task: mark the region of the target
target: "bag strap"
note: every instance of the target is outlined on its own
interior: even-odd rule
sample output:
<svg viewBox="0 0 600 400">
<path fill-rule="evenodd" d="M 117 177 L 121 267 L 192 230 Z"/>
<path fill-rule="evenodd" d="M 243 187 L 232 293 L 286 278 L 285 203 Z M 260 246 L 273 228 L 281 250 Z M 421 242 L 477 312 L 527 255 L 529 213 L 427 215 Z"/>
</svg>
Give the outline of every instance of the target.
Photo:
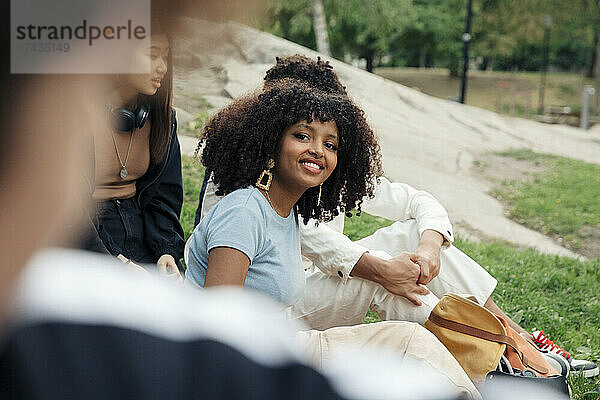
<svg viewBox="0 0 600 400">
<path fill-rule="evenodd" d="M 431 322 L 441 327 L 461 333 L 471 336 L 507 345 L 511 347 L 517 354 L 522 363 L 527 366 L 542 374 L 547 374 L 548 370 L 545 368 L 529 361 L 526 357 L 518 348 L 516 341 L 507 335 L 497 334 L 443 318 L 431 312 L 429 319 Z"/>
</svg>

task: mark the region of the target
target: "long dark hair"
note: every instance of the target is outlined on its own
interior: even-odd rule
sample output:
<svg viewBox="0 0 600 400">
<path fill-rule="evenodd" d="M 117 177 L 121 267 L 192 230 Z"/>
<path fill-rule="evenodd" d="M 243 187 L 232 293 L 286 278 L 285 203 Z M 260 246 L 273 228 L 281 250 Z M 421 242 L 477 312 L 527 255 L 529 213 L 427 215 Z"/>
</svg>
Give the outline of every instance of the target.
<svg viewBox="0 0 600 400">
<path fill-rule="evenodd" d="M 150 96 L 142 94 L 138 94 L 138 103 L 144 104 L 149 107 L 149 121 L 151 124 L 151 129 L 149 141 L 150 146 L 151 158 L 154 163 L 159 163 L 164 157 L 168 149 L 171 138 L 172 91 L 173 85 L 173 69 L 172 54 L 170 50 L 167 57 L 167 71 L 161 83 L 160 87 L 154 95 Z M 162 34 L 166 35 L 169 45 L 171 44 L 171 39 L 163 23 L 157 18 L 153 17 L 151 21 L 151 35 Z"/>
</svg>

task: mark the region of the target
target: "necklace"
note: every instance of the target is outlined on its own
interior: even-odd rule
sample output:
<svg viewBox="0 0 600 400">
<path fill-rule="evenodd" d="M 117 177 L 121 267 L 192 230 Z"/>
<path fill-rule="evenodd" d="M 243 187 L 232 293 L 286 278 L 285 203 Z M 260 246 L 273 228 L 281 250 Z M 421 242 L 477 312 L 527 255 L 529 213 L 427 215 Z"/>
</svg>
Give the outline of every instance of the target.
<svg viewBox="0 0 600 400">
<path fill-rule="evenodd" d="M 270 198 L 269 193 L 268 191 L 265 191 L 267 199 L 269 203 L 273 209 L 274 211 L 275 209 Z"/>
<path fill-rule="evenodd" d="M 132 142 L 133 134 L 134 130 L 133 129 L 130 133 L 130 139 L 126 156 L 125 161 L 123 162 L 120 155 L 117 144 L 115 139 L 113 130 L 111 128 L 111 134 L 113 142 L 119 162 L 121 166 L 121 169 L 119 175 L 121 179 L 125 179 L 127 177 L 128 173 L 126 167 L 130 153 Z"/>
<path fill-rule="evenodd" d="M 270 198 L 269 193 L 269 192 L 263 189 L 256 188 L 262 193 L 263 192 L 269 204 L 273 210 L 273 211 L 279 215 L 284 218 L 288 218 L 283 216 L 275 209 L 275 208 Z"/>
<path fill-rule="evenodd" d="M 263 189 L 259 189 L 257 188 L 260 192 L 264 192 L 266 198 L 272 209 L 275 210 L 275 209 L 270 198 L 269 193 L 269 192 Z"/>
</svg>

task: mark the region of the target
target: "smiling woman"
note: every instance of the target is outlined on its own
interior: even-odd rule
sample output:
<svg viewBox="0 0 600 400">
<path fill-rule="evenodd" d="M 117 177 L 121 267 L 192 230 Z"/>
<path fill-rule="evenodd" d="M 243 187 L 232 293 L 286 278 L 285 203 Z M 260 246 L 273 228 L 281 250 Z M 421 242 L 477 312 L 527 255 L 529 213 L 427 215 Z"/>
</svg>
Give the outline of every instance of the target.
<svg viewBox="0 0 600 400">
<path fill-rule="evenodd" d="M 305 222 L 312 218 L 322 221 L 328 221 L 339 214 L 360 206 L 363 197 L 371 194 L 374 188 L 373 177 L 381 175 L 381 159 L 376 139 L 361 110 L 345 96 L 326 93 L 291 79 L 284 79 L 260 92 L 238 99 L 215 115 L 207 124 L 198 149 L 202 148 L 202 162 L 211 173 L 219 196 L 228 194 L 237 189 L 254 185 L 263 172 L 271 174 L 271 168 L 275 182 L 269 193 L 271 200 L 279 197 L 279 191 L 289 192 L 295 185 L 304 186 L 303 192 L 290 206 L 295 206 Z M 302 180 L 310 178 L 304 175 L 298 182 L 287 180 L 292 187 L 282 186 L 277 175 L 283 173 L 287 177 L 279 162 L 274 162 L 274 167 L 267 168 L 271 158 L 275 161 L 280 157 L 284 138 L 291 136 L 299 143 L 305 143 L 304 159 L 293 159 L 294 166 L 290 171 L 301 167 L 300 161 L 323 163 L 334 153 L 337 158 L 337 168 L 331 168 L 318 174 L 320 181 L 312 180 L 310 186 Z M 322 179 L 325 172 L 330 174 L 328 179 Z M 320 193 L 321 201 L 317 202 Z M 307 167 L 301 170 L 307 172 Z"/>
<path fill-rule="evenodd" d="M 381 172 L 379 149 L 373 132 L 365 121 L 362 111 L 345 96 L 329 94 L 292 80 L 284 80 L 258 93 L 239 99 L 213 117 L 206 126 L 201 142 L 203 163 L 212 174 L 218 194 L 226 195 L 205 217 L 194 232 L 191 240 L 187 276 L 189 281 L 200 287 L 229 284 L 263 291 L 284 305 L 291 305 L 299 299 L 304 289 L 304 274 L 300 254 L 298 214 L 306 221 L 310 218 L 326 222 L 340 213 L 359 207 L 361 199 L 372 194 L 374 178 Z"/>
<path fill-rule="evenodd" d="M 275 165 L 274 174 L 275 178 L 269 191 L 276 193 L 282 192 L 295 193 L 298 198 L 309 188 L 322 185 L 335 169 L 337 165 L 338 135 L 336 125 L 334 121 L 323 122 L 316 120 L 309 122 L 303 120 L 286 129 L 283 133 Z M 268 189 L 262 188 L 264 194 L 269 195 Z M 317 206 L 321 200 L 317 199 Z M 288 208 L 284 205 L 284 212 Z M 275 209 L 279 212 L 277 208 L 272 204 Z"/>
<path fill-rule="evenodd" d="M 282 308 L 302 304 L 305 295 L 306 281 L 300 250 L 300 223 L 306 224 L 310 218 L 323 222 L 354 209 L 360 210 L 362 198 L 373 195 L 374 183 L 381 172 L 379 149 L 373 132 L 367 123 L 362 112 L 343 91 L 336 93 L 326 92 L 295 79 L 283 78 L 267 85 L 260 91 L 237 100 L 214 116 L 205 127 L 199 147 L 210 182 L 204 188 L 224 197 L 205 213 L 190 238 L 186 275 L 189 285 L 200 288 L 227 285 L 257 291 L 277 301 Z M 416 324 L 389 321 L 377 324 L 336 327 L 322 331 L 311 330 L 298 333 L 296 339 L 304 345 L 306 359 L 318 368 L 324 368 L 337 356 L 344 354 L 352 347 L 368 353 L 371 346 L 382 345 L 383 354 L 419 360 L 415 370 L 424 371 L 433 366 L 447 378 L 449 391 L 461 398 L 479 399 L 480 395 L 453 357 L 432 334 Z"/>
</svg>

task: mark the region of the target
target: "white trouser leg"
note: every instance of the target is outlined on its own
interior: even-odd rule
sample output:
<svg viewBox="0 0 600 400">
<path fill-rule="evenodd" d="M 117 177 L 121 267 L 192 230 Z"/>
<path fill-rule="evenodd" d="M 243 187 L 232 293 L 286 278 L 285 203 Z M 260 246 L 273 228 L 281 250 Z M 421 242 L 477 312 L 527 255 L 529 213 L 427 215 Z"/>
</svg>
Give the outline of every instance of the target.
<svg viewBox="0 0 600 400">
<path fill-rule="evenodd" d="M 416 307 L 404 297 L 392 295 L 382 287 L 369 281 L 358 278 L 349 279 L 345 285 L 337 276 L 327 276 L 316 268 L 307 271 L 307 283 L 303 299 L 291 308 L 291 317 L 301 320 L 313 329 L 325 329 L 336 326 L 353 325 L 362 322 L 370 306 L 383 320 L 400 320 L 424 323 L 440 297 L 449 292 L 474 295 L 481 304 L 485 303 L 495 288 L 497 281 L 472 259 L 453 246 L 441 252 L 441 265 L 440 274 L 427 285 L 431 292 L 428 296 L 418 296 L 424 305 Z M 357 242 L 374 252 L 382 251 L 393 256 L 405 251 L 414 251 L 417 247 L 420 239 L 416 222 L 411 220 L 404 222 L 397 222 Z"/>
<path fill-rule="evenodd" d="M 388 321 L 380 323 L 332 328 L 324 331 L 311 330 L 298 333 L 298 339 L 304 348 L 309 360 L 315 368 L 327 370 L 333 359 L 339 362 L 339 358 L 352 351 L 371 352 L 376 355 L 380 354 L 391 355 L 412 361 L 424 375 L 429 375 L 426 371 L 432 370 L 436 372 L 434 382 L 410 382 L 417 386 L 443 384 L 453 389 L 457 397 L 480 400 L 481 396 L 459 364 L 437 338 L 423 327 L 413 323 L 398 321 Z M 395 377 L 401 381 L 403 377 Z"/>
<path fill-rule="evenodd" d="M 369 281 L 358 278 L 349 279 L 345 284 L 337 277 L 325 275 L 316 266 L 306 271 L 306 287 L 302 299 L 289 308 L 290 318 L 300 320 L 313 329 L 323 330 L 337 326 L 347 326 L 361 324 L 372 303 L 375 292 L 379 286 Z"/>
</svg>

